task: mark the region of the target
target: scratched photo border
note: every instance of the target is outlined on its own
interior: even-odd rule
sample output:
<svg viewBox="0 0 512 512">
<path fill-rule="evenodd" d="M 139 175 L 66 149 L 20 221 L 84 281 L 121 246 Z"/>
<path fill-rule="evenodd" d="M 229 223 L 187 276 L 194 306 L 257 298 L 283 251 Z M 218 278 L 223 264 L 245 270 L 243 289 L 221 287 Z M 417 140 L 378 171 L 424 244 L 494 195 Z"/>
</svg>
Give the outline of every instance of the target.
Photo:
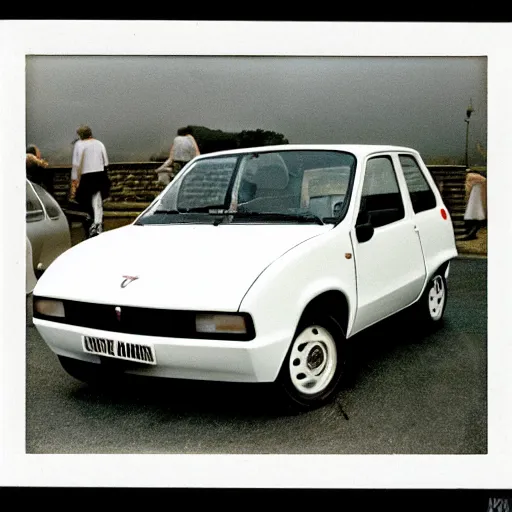
<svg viewBox="0 0 512 512">
<path fill-rule="evenodd" d="M 74 21 L 0 20 L 0 129 L 0 146 L 2 209 L 0 228 L 2 272 L 0 285 L 1 371 L 0 402 L 1 486 L 113 487 L 370 488 L 463 488 L 506 489 L 512 487 L 510 467 L 512 438 L 510 361 L 512 352 L 508 319 L 512 310 L 510 296 L 510 222 L 508 216 L 506 191 L 510 190 L 512 167 L 507 157 L 512 147 L 511 129 L 512 109 L 510 98 L 512 69 L 510 28 L 507 23 L 393 23 L 185 21 Z M 25 58 L 29 55 L 79 55 L 328 56 L 452 56 L 488 57 L 488 167 L 493 169 L 489 187 L 488 329 L 488 455 L 116 455 L 26 455 L 25 450 L 25 337 L 24 321 L 25 239 L 24 165 L 25 137 Z"/>
</svg>

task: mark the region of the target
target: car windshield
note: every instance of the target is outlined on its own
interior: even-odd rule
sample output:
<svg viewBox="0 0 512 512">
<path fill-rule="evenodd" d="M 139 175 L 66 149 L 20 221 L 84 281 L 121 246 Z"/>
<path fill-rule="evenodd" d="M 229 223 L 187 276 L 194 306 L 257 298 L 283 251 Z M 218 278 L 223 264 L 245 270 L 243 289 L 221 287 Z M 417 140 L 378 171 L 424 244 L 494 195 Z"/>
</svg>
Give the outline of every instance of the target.
<svg viewBox="0 0 512 512">
<path fill-rule="evenodd" d="M 335 223 L 342 219 L 346 212 L 356 160 L 353 154 L 332 150 L 295 150 L 249 152 L 199 158 L 182 171 L 136 222 L 142 224 L 246 222 L 299 223 Z"/>
</svg>

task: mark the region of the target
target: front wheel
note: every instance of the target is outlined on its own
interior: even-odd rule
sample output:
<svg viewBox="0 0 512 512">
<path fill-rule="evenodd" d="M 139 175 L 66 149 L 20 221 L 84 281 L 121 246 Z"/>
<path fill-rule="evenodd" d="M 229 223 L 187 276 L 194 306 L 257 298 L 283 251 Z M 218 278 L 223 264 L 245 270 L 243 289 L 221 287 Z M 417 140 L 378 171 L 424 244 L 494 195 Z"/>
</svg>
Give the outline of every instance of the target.
<svg viewBox="0 0 512 512">
<path fill-rule="evenodd" d="M 296 408 L 303 409 L 309 409 L 323 405 L 332 398 L 341 378 L 345 364 L 342 343 L 345 339 L 342 329 L 336 320 L 329 316 L 310 317 L 302 322 L 288 352 L 280 372 L 279 381 L 290 404 Z"/>
</svg>

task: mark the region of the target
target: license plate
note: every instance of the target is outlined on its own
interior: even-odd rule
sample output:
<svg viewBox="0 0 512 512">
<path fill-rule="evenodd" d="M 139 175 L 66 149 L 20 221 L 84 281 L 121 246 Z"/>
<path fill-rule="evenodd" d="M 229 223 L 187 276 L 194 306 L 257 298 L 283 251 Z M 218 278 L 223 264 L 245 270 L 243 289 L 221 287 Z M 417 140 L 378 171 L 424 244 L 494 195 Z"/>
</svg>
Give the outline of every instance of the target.
<svg viewBox="0 0 512 512">
<path fill-rule="evenodd" d="M 113 358 L 139 362 L 149 364 L 156 365 L 156 358 L 154 348 L 150 345 L 125 342 L 103 338 L 87 336 L 82 336 L 82 340 L 83 350 L 88 353 Z"/>
</svg>

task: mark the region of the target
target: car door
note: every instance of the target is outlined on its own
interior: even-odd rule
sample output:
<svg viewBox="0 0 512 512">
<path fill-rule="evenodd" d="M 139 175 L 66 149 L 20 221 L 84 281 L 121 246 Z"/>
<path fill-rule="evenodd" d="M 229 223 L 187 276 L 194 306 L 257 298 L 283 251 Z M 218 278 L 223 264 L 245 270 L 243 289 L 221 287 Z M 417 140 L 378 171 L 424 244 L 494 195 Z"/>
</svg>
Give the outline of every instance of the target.
<svg viewBox="0 0 512 512">
<path fill-rule="evenodd" d="M 396 167 L 391 154 L 380 154 L 368 158 L 364 165 L 364 175 L 359 200 L 358 214 L 351 231 L 354 250 L 357 286 L 357 310 L 352 332 L 354 333 L 379 321 L 411 304 L 421 292 L 426 275 L 423 253 L 408 195 L 404 193 L 397 178 Z"/>
<path fill-rule="evenodd" d="M 439 264 L 440 259 L 448 259 L 447 254 L 456 254 L 456 248 L 451 219 L 441 197 L 433 192 L 436 186 L 427 169 L 422 162 L 420 157 L 413 154 L 401 153 L 397 156 L 404 180 L 404 184 L 407 189 L 415 219 L 415 224 L 418 230 L 427 268 L 429 274 L 436 269 Z M 444 252 L 445 256 L 440 258 Z"/>
</svg>

